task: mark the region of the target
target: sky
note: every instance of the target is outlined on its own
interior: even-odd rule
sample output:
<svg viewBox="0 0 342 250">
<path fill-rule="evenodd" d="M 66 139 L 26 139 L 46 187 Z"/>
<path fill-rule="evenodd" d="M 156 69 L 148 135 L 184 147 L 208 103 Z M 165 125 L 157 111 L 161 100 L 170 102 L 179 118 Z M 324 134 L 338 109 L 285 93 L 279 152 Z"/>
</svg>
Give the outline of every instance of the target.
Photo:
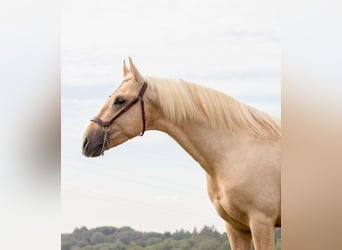
<svg viewBox="0 0 342 250">
<path fill-rule="evenodd" d="M 172 1 L 146 1 L 74 0 L 64 1 L 62 13 L 61 53 L 62 71 L 62 188 L 62 232 L 72 232 L 75 227 L 86 226 L 90 228 L 98 226 L 130 226 L 141 231 L 174 231 L 181 228 L 188 230 L 199 229 L 205 225 L 215 226 L 218 231 L 224 232 L 224 222 L 216 213 L 207 195 L 205 173 L 197 163 L 169 136 L 157 131 L 147 131 L 143 137 L 135 138 L 105 153 L 104 157 L 87 158 L 82 155 L 81 149 L 83 133 L 89 121 L 101 107 L 106 99 L 118 86 L 122 79 L 122 61 L 131 56 L 140 72 L 144 75 L 178 78 L 182 78 L 223 92 L 279 118 L 281 117 L 280 52 L 277 7 L 274 1 L 268 0 L 254 1 L 250 0 Z"/>
</svg>

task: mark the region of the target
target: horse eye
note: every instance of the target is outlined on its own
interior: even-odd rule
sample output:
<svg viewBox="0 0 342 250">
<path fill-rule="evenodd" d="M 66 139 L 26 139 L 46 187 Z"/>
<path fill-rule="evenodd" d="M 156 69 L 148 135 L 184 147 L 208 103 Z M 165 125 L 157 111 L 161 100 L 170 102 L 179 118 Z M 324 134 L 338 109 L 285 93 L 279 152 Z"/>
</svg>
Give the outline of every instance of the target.
<svg viewBox="0 0 342 250">
<path fill-rule="evenodd" d="M 114 102 L 114 105 L 122 105 L 127 101 L 125 99 L 121 97 L 117 97 Z"/>
</svg>

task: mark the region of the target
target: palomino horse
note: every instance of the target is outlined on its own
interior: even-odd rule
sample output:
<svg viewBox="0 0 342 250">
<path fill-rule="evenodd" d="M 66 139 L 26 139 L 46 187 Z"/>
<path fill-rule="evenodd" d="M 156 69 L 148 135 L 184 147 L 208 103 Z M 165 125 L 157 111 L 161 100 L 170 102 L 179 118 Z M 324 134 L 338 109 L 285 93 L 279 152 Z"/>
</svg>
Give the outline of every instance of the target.
<svg viewBox="0 0 342 250">
<path fill-rule="evenodd" d="M 122 83 L 106 102 L 95 118 L 90 123 L 84 135 L 83 154 L 89 157 L 95 157 L 101 155 L 104 151 L 114 147 L 138 135 L 142 135 L 145 130 L 157 130 L 165 132 L 175 139 L 201 166 L 207 172 L 207 184 L 209 196 L 219 215 L 225 220 L 227 233 L 232 249 L 251 249 L 251 238 L 257 250 L 263 250 L 274 249 L 274 227 L 280 226 L 281 203 L 280 194 L 280 127 L 279 122 L 262 112 L 238 101 L 220 92 L 181 80 L 146 77 L 142 77 L 129 57 L 130 69 L 124 64 L 123 72 L 124 78 Z"/>
</svg>

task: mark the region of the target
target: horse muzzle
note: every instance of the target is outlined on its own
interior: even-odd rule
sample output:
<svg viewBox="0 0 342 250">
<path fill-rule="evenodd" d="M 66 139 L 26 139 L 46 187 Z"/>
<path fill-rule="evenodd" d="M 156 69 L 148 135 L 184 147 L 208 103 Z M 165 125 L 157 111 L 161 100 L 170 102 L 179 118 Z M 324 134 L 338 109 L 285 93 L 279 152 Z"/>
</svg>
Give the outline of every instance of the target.
<svg viewBox="0 0 342 250">
<path fill-rule="evenodd" d="M 84 156 L 89 157 L 96 157 L 101 155 L 102 147 L 103 147 L 102 142 L 103 144 L 102 140 L 97 141 L 99 140 L 92 139 L 92 140 L 86 136 L 83 141 L 82 152 Z"/>
</svg>

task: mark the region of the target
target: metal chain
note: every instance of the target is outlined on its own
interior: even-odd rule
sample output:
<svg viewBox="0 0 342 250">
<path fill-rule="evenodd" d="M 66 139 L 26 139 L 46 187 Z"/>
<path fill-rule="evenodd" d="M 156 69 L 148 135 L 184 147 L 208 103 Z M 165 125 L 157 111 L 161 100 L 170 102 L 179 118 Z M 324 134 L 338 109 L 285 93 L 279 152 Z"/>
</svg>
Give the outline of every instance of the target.
<svg viewBox="0 0 342 250">
<path fill-rule="evenodd" d="M 104 128 L 103 126 L 104 134 L 104 138 L 102 147 L 101 152 L 102 157 L 104 154 L 105 149 L 107 145 L 109 138 L 110 126 L 105 126 Z"/>
</svg>

